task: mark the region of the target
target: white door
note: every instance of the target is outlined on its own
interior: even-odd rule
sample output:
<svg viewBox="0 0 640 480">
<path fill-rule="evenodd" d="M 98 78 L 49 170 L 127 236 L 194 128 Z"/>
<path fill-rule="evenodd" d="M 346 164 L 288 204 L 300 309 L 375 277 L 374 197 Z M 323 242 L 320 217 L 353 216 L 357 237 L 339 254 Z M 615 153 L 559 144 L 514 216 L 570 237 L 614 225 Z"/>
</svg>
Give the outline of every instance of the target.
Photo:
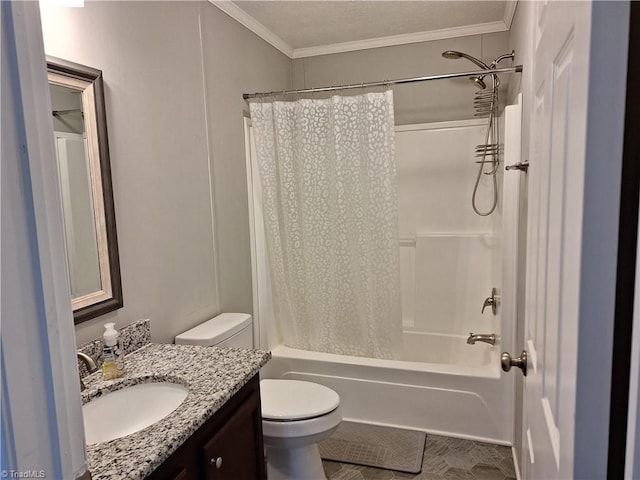
<svg viewBox="0 0 640 480">
<path fill-rule="evenodd" d="M 611 337 L 613 321 L 621 150 L 616 150 L 621 142 L 619 102 L 624 73 L 613 69 L 602 75 L 625 51 L 625 39 L 614 34 L 610 52 L 598 46 L 604 36 L 600 36 L 606 13 L 589 2 L 545 2 L 535 5 L 534 71 L 532 84 L 528 234 L 524 346 L 528 353 L 528 371 L 525 380 L 523 478 L 531 479 L 605 478 L 608 425 Z M 601 402 L 593 411 L 593 419 L 582 417 L 587 404 Z M 624 31 L 626 26 L 623 20 L 612 32 Z M 586 439 L 584 433 L 590 427 L 594 432 L 593 438 Z M 602 185 L 593 180 L 602 171 Z M 588 464 L 594 468 L 586 477 L 584 470 Z M 613 83 L 597 84 L 608 77 Z M 601 364 L 591 371 L 597 357 Z"/>
<path fill-rule="evenodd" d="M 579 308 L 579 277 L 583 187 L 580 181 L 568 182 L 583 177 L 584 167 L 585 111 L 587 87 L 576 83 L 587 84 L 585 67 L 588 62 L 588 43 L 576 43 L 575 28 L 589 30 L 589 13 L 585 5 L 541 4 L 537 8 L 537 32 L 533 88 L 531 153 L 527 277 L 527 305 L 525 315 L 525 347 L 529 354 L 529 371 L 525 381 L 525 429 L 527 450 L 523 459 L 524 478 L 539 479 L 571 478 L 570 465 L 560 465 L 560 448 L 565 449 L 572 432 L 560 432 L 560 420 L 563 415 L 572 415 L 571 409 L 575 400 L 576 357 L 574 344 L 576 340 Z M 561 382 L 569 389 L 560 392 Z"/>
<path fill-rule="evenodd" d="M 0 300 L 2 324 L 1 339 L 1 437 L 0 478 L 38 477 L 73 479 L 87 474 L 84 435 L 72 313 L 65 263 L 61 216 L 51 117 L 51 110 L 38 2 L 0 2 L 0 92 L 3 106 L 0 110 L 1 134 L 1 231 L 0 278 L 2 285 Z"/>
</svg>

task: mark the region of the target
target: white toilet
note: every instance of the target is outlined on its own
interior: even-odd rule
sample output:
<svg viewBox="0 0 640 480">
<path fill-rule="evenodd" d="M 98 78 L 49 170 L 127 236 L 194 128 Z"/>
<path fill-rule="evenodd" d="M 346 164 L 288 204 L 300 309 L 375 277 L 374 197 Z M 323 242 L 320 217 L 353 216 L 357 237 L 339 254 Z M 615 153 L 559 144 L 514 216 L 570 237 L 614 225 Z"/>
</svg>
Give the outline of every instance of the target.
<svg viewBox="0 0 640 480">
<path fill-rule="evenodd" d="M 324 386 L 306 381 L 275 379 L 265 379 L 260 382 L 263 424 L 263 435 L 267 458 L 268 480 L 314 480 L 326 478 L 317 446 L 318 442 L 328 437 L 336 430 L 342 419 L 339 394 Z M 206 346 L 221 346 L 245 348 L 253 348 L 252 320 L 250 315 L 237 313 L 223 313 L 175 337 L 175 343 Z"/>
</svg>

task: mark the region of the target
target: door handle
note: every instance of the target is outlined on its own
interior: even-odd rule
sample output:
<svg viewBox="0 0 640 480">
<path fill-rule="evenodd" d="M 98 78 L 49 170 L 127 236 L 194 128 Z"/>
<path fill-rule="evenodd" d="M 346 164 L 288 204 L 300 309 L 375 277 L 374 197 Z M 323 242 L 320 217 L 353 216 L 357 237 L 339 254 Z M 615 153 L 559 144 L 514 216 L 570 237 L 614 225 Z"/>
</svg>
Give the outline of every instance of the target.
<svg viewBox="0 0 640 480">
<path fill-rule="evenodd" d="M 523 350 L 519 357 L 512 358 L 508 352 L 503 352 L 501 356 L 501 362 L 502 370 L 506 372 L 510 371 L 511 367 L 517 367 L 521 369 L 524 376 L 528 375 L 527 374 L 527 362 L 528 358 L 526 350 Z"/>
</svg>

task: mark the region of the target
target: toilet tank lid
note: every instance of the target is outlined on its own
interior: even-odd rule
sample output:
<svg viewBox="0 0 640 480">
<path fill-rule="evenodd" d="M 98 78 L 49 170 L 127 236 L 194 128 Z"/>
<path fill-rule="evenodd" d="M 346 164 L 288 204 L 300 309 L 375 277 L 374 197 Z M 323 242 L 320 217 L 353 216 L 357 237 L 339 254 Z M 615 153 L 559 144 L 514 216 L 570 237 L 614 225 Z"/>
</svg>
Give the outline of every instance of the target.
<svg viewBox="0 0 640 480">
<path fill-rule="evenodd" d="M 215 345 L 229 338 L 250 325 L 252 319 L 251 315 L 242 313 L 223 313 L 175 337 L 175 343 L 178 344 L 209 346 Z"/>
</svg>

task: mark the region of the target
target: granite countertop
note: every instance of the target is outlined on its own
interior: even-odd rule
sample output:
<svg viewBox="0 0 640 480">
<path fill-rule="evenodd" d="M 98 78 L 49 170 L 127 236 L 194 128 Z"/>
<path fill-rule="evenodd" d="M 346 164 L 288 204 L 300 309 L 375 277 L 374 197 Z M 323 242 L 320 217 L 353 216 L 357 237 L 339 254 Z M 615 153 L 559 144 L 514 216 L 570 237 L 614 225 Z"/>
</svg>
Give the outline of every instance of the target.
<svg viewBox="0 0 640 480">
<path fill-rule="evenodd" d="M 164 344 L 149 344 L 125 356 L 127 375 L 117 380 L 103 381 L 100 371 L 83 378 L 87 389 L 82 392 L 83 403 L 109 392 L 123 387 L 151 381 L 169 381 L 187 386 L 189 390 L 188 396 L 176 410 L 160 421 L 136 433 L 115 440 L 87 446 L 87 461 L 93 480 L 110 479 L 143 479 L 159 466 L 244 385 L 248 382 L 271 357 L 269 352 L 258 350 L 247 350 L 236 348 L 210 347 Z"/>
</svg>

